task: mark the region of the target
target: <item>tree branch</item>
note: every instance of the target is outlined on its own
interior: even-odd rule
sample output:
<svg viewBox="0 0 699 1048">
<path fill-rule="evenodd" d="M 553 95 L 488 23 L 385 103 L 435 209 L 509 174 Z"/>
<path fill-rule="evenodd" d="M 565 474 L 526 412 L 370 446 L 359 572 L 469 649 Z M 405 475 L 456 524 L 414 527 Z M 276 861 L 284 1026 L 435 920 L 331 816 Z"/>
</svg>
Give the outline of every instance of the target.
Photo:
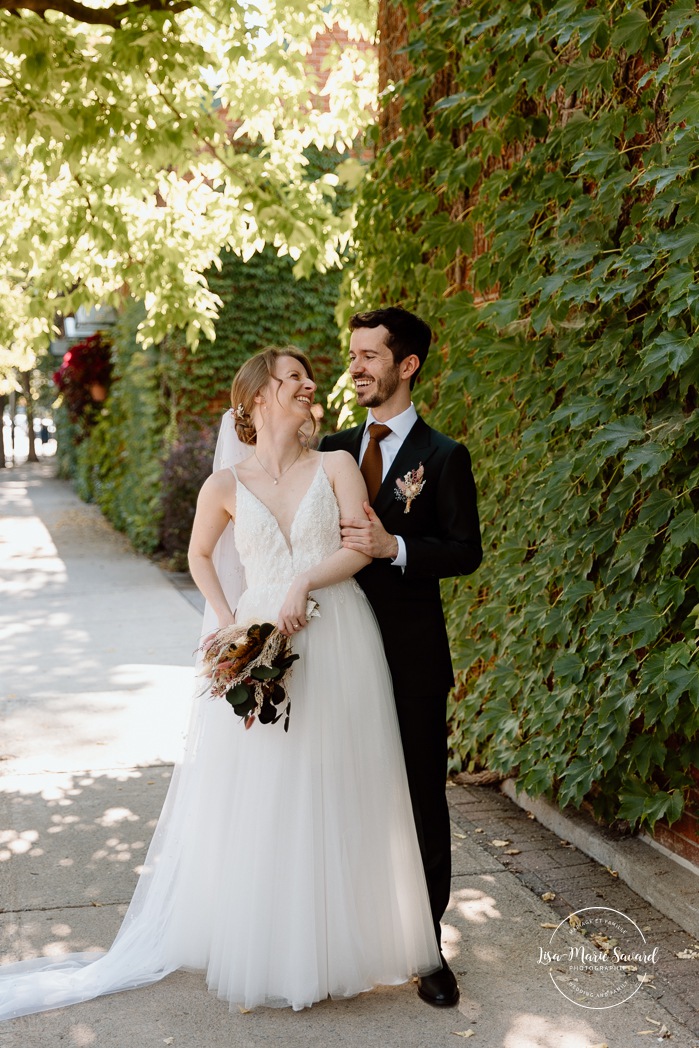
<svg viewBox="0 0 699 1048">
<path fill-rule="evenodd" d="M 113 3 L 104 8 L 94 8 L 86 6 L 78 0 L 0 0 L 0 11 L 5 10 L 15 14 L 25 11 L 31 11 L 43 17 L 47 11 L 56 11 L 83 23 L 118 27 L 122 21 L 130 15 L 151 12 L 175 14 L 193 7 L 194 0 L 132 0 L 128 3 Z"/>
</svg>

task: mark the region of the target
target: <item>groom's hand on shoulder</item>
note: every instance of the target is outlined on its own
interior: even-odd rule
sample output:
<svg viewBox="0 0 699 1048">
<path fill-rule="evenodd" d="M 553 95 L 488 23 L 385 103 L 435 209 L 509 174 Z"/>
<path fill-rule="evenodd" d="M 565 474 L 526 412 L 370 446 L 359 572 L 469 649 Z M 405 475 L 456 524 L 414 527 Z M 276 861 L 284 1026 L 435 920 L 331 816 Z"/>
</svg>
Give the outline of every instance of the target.
<svg viewBox="0 0 699 1048">
<path fill-rule="evenodd" d="M 362 518 L 344 518 L 340 520 L 342 541 L 344 547 L 364 554 L 374 558 L 393 559 L 397 556 L 399 547 L 396 537 L 385 530 L 380 520 L 367 501 L 363 505 L 366 517 Z"/>
</svg>

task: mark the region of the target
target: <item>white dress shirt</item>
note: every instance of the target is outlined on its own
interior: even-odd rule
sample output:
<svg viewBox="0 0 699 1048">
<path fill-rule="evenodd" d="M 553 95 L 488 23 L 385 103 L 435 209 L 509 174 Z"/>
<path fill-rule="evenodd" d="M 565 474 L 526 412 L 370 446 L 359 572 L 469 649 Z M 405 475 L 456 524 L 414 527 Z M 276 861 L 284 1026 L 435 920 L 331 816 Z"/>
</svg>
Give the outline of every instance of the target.
<svg viewBox="0 0 699 1048">
<path fill-rule="evenodd" d="M 391 432 L 385 436 L 379 445 L 382 456 L 382 480 L 385 478 L 399 450 L 418 417 L 414 406 L 412 402 L 405 411 L 381 424 L 388 426 Z M 407 553 L 405 543 L 402 537 L 395 535 L 398 545 L 398 552 L 395 558 L 391 561 L 392 565 L 404 568 L 407 563 Z M 373 410 L 369 409 L 360 448 L 360 464 L 363 458 L 370 439 L 368 428 L 372 423 L 379 421 L 373 416 Z"/>
</svg>

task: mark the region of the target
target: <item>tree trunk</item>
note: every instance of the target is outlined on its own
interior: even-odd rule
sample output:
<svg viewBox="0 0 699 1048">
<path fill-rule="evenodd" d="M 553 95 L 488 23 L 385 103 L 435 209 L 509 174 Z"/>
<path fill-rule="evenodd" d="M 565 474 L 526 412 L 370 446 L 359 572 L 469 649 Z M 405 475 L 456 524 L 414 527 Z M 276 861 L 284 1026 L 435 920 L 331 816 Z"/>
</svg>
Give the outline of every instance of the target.
<svg viewBox="0 0 699 1048">
<path fill-rule="evenodd" d="M 8 403 L 9 399 L 7 395 L 0 395 L 0 468 L 6 468 L 6 457 L 4 441 L 4 411 Z"/>
<path fill-rule="evenodd" d="M 377 24 L 378 34 L 379 92 L 383 93 L 389 84 L 399 81 L 411 73 L 411 63 L 402 51 L 408 42 L 408 30 L 405 8 L 399 3 L 394 3 L 389 0 L 379 0 Z M 400 113 L 402 103 L 396 96 L 388 95 L 379 112 L 379 145 L 384 146 L 398 137 L 401 131 Z"/>
<path fill-rule="evenodd" d="M 20 379 L 24 395 L 26 410 L 27 433 L 29 445 L 28 457 L 27 462 L 39 462 L 36 450 L 34 427 L 34 404 L 31 391 L 31 371 L 20 372 Z"/>
</svg>

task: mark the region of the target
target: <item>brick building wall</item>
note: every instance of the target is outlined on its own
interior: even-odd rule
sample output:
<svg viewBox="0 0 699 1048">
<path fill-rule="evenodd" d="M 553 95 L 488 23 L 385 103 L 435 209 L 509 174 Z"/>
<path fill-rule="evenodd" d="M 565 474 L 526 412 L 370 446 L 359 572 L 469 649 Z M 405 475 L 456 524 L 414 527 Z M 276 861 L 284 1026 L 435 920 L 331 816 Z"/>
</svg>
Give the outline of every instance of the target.
<svg viewBox="0 0 699 1048">
<path fill-rule="evenodd" d="M 699 869 L 699 770 L 692 768 L 692 774 L 696 785 L 691 789 L 686 808 L 681 818 L 670 826 L 663 821 L 658 821 L 655 826 L 653 836 L 656 841 L 674 853 L 689 861 Z"/>
</svg>

